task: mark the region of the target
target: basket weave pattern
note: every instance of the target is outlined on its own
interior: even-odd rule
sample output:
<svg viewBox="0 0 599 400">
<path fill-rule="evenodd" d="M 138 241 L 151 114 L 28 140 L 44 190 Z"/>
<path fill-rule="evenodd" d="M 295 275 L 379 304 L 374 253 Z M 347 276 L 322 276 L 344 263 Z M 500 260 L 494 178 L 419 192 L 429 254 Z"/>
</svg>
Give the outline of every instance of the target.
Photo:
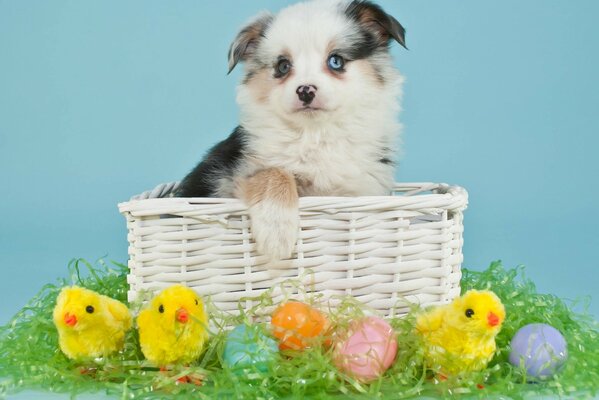
<svg viewBox="0 0 599 400">
<path fill-rule="evenodd" d="M 407 311 L 407 301 L 426 305 L 447 303 L 459 294 L 460 268 L 462 260 L 463 211 L 467 204 L 467 192 L 462 188 L 443 184 L 415 183 L 396 185 L 393 196 L 345 197 L 303 197 L 299 201 L 300 229 L 296 250 L 291 259 L 274 262 L 257 253 L 251 234 L 248 212 L 244 204 L 237 199 L 207 198 L 165 198 L 177 184 L 165 184 L 118 205 L 120 212 L 126 217 L 129 243 L 129 301 L 136 300 L 139 291 L 155 291 L 178 282 L 193 288 L 202 296 L 208 296 L 220 310 L 236 313 L 240 299 L 248 309 L 254 305 L 251 299 L 274 287 L 273 300 L 276 304 L 283 296 L 276 284 L 295 277 L 326 298 L 334 298 L 338 295 L 350 295 L 384 315 L 401 315 Z"/>
</svg>

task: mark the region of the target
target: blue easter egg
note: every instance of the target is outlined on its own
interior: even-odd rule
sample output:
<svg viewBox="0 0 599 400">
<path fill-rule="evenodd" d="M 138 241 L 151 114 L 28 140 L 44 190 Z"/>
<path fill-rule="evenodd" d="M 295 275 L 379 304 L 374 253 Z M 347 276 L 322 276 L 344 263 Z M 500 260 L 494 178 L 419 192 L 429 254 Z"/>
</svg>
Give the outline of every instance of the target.
<svg viewBox="0 0 599 400">
<path fill-rule="evenodd" d="M 266 372 L 269 364 L 273 361 L 278 351 L 278 346 L 276 341 L 264 334 L 259 325 L 239 325 L 230 332 L 226 339 L 223 357 L 225 366 L 237 370 L 249 368 L 255 368 L 262 372 Z"/>
<path fill-rule="evenodd" d="M 537 378 L 544 378 L 556 374 L 567 360 L 567 344 L 565 339 L 559 331 L 551 326 L 546 324 L 537 323 L 527 325 L 518 330 L 512 339 L 511 344 L 511 351 L 509 359 L 510 363 L 517 367 L 524 366 L 529 376 Z"/>
</svg>

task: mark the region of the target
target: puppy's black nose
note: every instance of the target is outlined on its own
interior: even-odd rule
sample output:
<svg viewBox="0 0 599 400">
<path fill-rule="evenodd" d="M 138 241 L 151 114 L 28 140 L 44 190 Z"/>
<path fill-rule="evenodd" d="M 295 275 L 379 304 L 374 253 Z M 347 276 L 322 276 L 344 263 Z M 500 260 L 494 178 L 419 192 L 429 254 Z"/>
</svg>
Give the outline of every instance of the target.
<svg viewBox="0 0 599 400">
<path fill-rule="evenodd" d="M 316 94 L 317 88 L 316 86 L 312 85 L 302 85 L 297 88 L 296 93 L 297 93 L 299 98 L 304 104 L 305 105 L 309 105 L 313 100 Z"/>
</svg>

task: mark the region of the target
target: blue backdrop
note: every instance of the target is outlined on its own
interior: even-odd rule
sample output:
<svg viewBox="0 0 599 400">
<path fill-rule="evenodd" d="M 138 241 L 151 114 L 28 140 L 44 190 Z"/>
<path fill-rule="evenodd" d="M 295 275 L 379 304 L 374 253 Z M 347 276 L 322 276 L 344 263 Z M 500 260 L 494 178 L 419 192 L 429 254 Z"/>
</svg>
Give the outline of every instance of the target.
<svg viewBox="0 0 599 400">
<path fill-rule="evenodd" d="M 226 136 L 238 121 L 234 99 L 239 70 L 227 77 L 226 52 L 241 23 L 261 9 L 277 9 L 290 2 L 282 0 L 209 2 L 189 1 L 0 1 L 0 230 L 1 306 L 0 323 L 6 322 L 43 284 L 67 273 L 66 266 L 71 257 L 127 259 L 126 225 L 116 208 L 117 203 L 158 183 L 179 179 L 197 162 L 210 145 Z M 393 52 L 397 65 L 407 77 L 404 100 L 404 154 L 396 178 L 403 181 L 435 181 L 461 184 L 470 191 L 470 205 L 465 218 L 465 267 L 481 269 L 497 258 L 509 266 L 524 264 L 540 290 L 569 298 L 594 294 L 599 286 L 598 270 L 599 228 L 598 204 L 599 92 L 599 34 L 596 27 L 599 3 L 593 0 L 566 2 L 561 0 L 426 2 L 387 0 L 380 3 L 407 28 L 408 52 L 395 45 Z M 599 297 L 594 298 L 590 308 L 599 316 Z"/>
</svg>

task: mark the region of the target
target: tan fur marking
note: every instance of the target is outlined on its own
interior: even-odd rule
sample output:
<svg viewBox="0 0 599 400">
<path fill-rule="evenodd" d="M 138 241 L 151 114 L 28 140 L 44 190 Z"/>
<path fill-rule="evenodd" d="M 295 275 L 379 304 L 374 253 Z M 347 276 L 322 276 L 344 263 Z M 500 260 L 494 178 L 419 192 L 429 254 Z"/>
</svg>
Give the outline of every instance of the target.
<svg viewBox="0 0 599 400">
<path fill-rule="evenodd" d="M 275 84 L 273 81 L 272 75 L 269 69 L 263 69 L 254 74 L 247 82 L 247 86 L 255 96 L 258 102 L 262 103 L 266 103 Z"/>
<path fill-rule="evenodd" d="M 382 45 L 386 43 L 389 39 L 389 35 L 381 25 L 379 22 L 379 16 L 376 11 L 368 7 L 363 7 L 358 15 L 358 20 L 359 24 L 366 28 L 368 28 L 371 33 L 375 33 L 377 41 Z"/>
<path fill-rule="evenodd" d="M 308 179 L 303 177 L 303 176 L 296 175 L 295 178 L 297 185 L 298 195 L 301 196 L 307 196 L 314 192 L 314 187 L 313 182 Z"/>
<path fill-rule="evenodd" d="M 366 59 L 361 60 L 356 60 L 352 62 L 359 71 L 361 76 L 368 79 L 374 83 L 381 85 L 384 84 L 384 80 L 376 70 L 374 66 Z"/>
<path fill-rule="evenodd" d="M 289 208 L 298 208 L 298 195 L 296 183 L 294 177 L 290 174 L 278 168 L 269 168 L 260 171 L 240 183 L 242 195 L 247 205 L 252 206 L 262 201 L 267 200 L 278 203 L 283 206 Z"/>
<path fill-rule="evenodd" d="M 327 46 L 326 49 L 325 53 L 328 55 L 332 53 L 331 52 L 337 48 L 337 45 L 335 41 L 330 41 Z"/>
</svg>

